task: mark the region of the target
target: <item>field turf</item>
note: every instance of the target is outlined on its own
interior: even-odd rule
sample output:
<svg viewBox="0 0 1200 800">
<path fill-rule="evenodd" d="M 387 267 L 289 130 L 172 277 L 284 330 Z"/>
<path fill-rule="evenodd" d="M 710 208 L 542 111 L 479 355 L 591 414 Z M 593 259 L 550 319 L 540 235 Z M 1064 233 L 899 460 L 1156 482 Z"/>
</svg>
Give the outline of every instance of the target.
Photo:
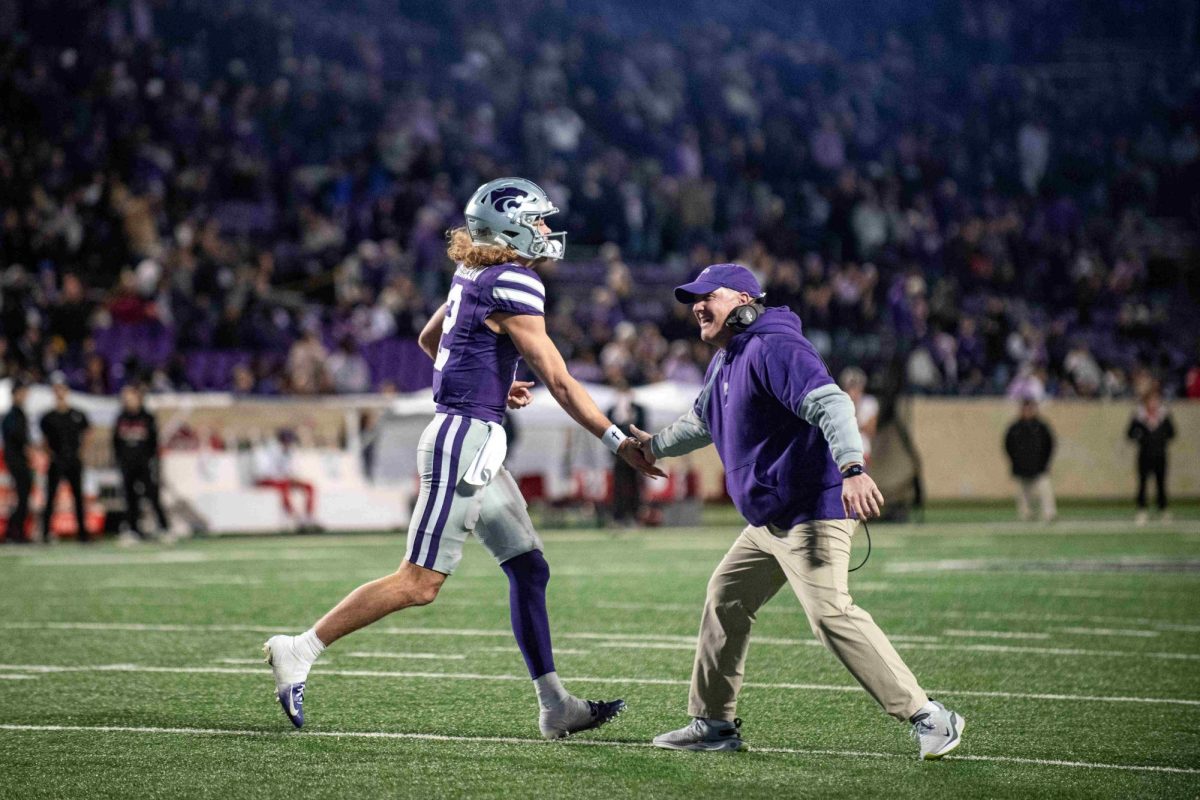
<svg viewBox="0 0 1200 800">
<path fill-rule="evenodd" d="M 648 748 L 651 736 L 683 724 L 696 624 L 708 576 L 738 530 L 729 514 L 709 515 L 698 530 L 543 532 L 551 568 L 550 602 L 559 671 L 569 689 L 590 698 L 625 697 L 630 709 L 613 724 L 564 744 L 538 738 L 533 692 L 508 628 L 505 578 L 481 547 L 470 543 L 461 567 L 432 606 L 403 612 L 336 644 L 313 671 L 306 695 L 307 727 L 295 732 L 279 710 L 259 647 L 269 633 L 300 631 L 354 586 L 391 569 L 403 554 L 402 536 L 201 539 L 171 547 L 6 548 L 0 554 L 0 797 L 322 798 L 355 797 L 651 798 L 912 797 L 1195 797 L 1200 791 L 1200 513 L 1185 510 L 1173 524 L 1134 529 L 1129 517 L 1089 508 L 1068 513 L 1053 527 L 994 521 L 1008 513 L 998 510 L 932 512 L 923 525 L 873 525 L 874 553 L 866 567 L 850 577 L 855 600 L 875 616 L 929 692 L 967 717 L 967 735 L 953 758 L 920 763 L 906 727 L 887 717 L 812 636 L 795 599 L 786 588 L 759 616 L 739 712 L 750 752 L 706 755 Z"/>
</svg>

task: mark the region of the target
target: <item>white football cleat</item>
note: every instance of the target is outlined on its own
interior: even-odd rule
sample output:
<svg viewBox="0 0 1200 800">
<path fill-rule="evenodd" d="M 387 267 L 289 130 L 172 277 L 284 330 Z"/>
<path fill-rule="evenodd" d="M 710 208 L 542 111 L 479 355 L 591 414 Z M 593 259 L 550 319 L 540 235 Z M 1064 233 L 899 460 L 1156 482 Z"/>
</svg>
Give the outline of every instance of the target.
<svg viewBox="0 0 1200 800">
<path fill-rule="evenodd" d="M 541 709 L 539 719 L 539 729 L 546 739 L 560 739 L 582 731 L 597 728 L 614 719 L 625 709 L 625 702 L 621 699 L 610 701 L 589 701 L 570 696 L 562 702 L 548 709 Z"/>
<path fill-rule="evenodd" d="M 300 728 L 304 723 L 303 704 L 304 686 L 312 663 L 295 653 L 294 642 L 295 637 L 282 635 L 269 638 L 263 646 L 263 650 L 266 662 L 271 665 L 276 687 L 275 695 L 285 714 L 295 727 Z"/>
</svg>

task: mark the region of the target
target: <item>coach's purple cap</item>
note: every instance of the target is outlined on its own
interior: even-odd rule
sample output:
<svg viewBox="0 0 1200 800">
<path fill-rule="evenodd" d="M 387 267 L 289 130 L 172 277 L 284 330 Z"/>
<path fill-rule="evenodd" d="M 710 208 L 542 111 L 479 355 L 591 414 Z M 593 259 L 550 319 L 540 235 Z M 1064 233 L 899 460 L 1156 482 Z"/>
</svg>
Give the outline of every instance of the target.
<svg viewBox="0 0 1200 800">
<path fill-rule="evenodd" d="M 754 275 L 745 267 L 735 264 L 716 264 L 705 268 L 692 282 L 676 287 L 674 293 L 679 302 L 687 304 L 695 302 L 697 298 L 722 287 L 738 292 L 744 292 L 756 299 L 762 298 L 765 294 Z"/>
</svg>

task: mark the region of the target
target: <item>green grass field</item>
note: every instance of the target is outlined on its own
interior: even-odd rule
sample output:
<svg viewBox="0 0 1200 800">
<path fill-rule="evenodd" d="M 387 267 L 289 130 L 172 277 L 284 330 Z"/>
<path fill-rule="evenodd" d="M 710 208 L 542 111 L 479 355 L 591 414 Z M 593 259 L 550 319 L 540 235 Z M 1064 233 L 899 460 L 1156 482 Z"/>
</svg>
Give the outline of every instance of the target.
<svg viewBox="0 0 1200 800">
<path fill-rule="evenodd" d="M 988 521 L 1008 514 L 957 509 L 930 514 L 925 525 L 875 526 L 872 560 L 850 580 L 857 601 L 881 622 L 928 691 L 967 717 L 968 730 L 956 755 L 937 763 L 918 762 L 906 727 L 886 717 L 829 654 L 815 644 L 795 598 L 785 589 L 760 615 L 739 711 L 750 752 L 700 755 L 649 748 L 652 735 L 683 724 L 693 640 L 707 577 L 738 530 L 730 514 L 709 514 L 712 525 L 697 530 L 545 532 L 558 667 L 569 689 L 587 697 L 625 697 L 630 708 L 616 723 L 563 744 L 538 739 L 533 693 L 508 627 L 505 578 L 482 548 L 473 543 L 435 605 L 398 614 L 336 644 L 313 671 L 306 695 L 307 728 L 293 731 L 273 699 L 269 669 L 258 660 L 267 633 L 300 631 L 355 585 L 391 569 L 403 555 L 403 537 L 363 536 L 200 540 L 172 547 L 6 548 L 0 555 L 5 615 L 0 623 L 0 797 L 507 797 L 969 797 L 1196 797 L 1200 788 L 1200 512 L 1185 509 L 1174 524 L 1135 530 L 1128 518 L 1092 508 L 1069 512 L 1052 528 Z"/>
</svg>

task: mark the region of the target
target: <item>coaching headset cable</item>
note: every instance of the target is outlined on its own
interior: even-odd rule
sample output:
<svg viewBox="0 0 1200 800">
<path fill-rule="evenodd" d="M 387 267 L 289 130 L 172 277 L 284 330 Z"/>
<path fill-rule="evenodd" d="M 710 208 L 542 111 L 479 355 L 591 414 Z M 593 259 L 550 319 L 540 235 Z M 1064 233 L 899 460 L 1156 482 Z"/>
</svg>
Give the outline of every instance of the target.
<svg viewBox="0 0 1200 800">
<path fill-rule="evenodd" d="M 848 572 L 853 572 L 863 567 L 867 562 L 871 553 L 871 538 L 868 525 L 865 520 L 859 520 L 859 524 L 861 524 L 867 537 L 868 546 L 867 551 L 859 565 L 848 570 Z"/>
</svg>

